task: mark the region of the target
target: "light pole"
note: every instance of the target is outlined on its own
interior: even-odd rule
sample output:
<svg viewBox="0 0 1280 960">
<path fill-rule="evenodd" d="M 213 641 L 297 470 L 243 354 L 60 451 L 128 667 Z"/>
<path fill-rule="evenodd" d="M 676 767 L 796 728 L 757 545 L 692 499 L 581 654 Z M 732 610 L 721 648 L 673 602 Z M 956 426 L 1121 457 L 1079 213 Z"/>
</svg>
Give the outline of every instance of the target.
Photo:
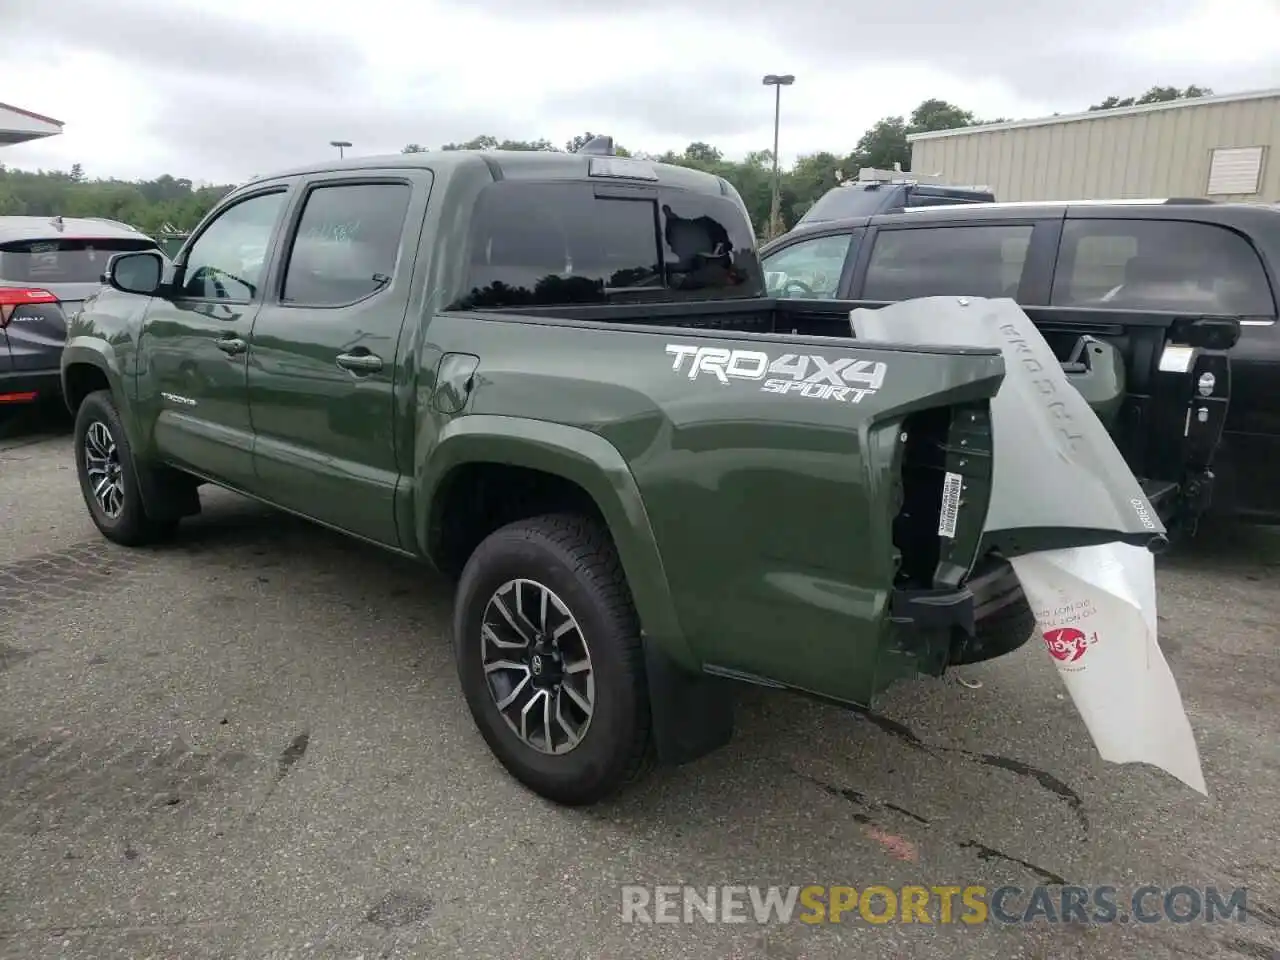
<svg viewBox="0 0 1280 960">
<path fill-rule="evenodd" d="M 339 152 L 340 159 L 345 156 L 344 149 L 352 146 L 352 143 L 348 141 L 335 140 L 330 142 L 330 145 L 337 148 Z"/>
<path fill-rule="evenodd" d="M 781 86 L 791 86 L 795 80 L 794 75 L 778 75 L 770 74 L 763 77 L 763 85 L 775 86 L 775 113 L 773 155 L 773 187 L 768 239 L 772 239 L 778 235 L 780 224 L 780 191 L 778 151 L 779 147 L 780 97 Z"/>
</svg>

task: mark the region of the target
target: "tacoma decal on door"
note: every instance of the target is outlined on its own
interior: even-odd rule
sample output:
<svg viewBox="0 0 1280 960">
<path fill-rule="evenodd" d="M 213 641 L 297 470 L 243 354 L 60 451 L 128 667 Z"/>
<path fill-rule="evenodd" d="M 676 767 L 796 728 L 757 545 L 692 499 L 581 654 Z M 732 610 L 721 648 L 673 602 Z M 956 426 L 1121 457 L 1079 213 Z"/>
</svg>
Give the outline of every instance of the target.
<svg viewBox="0 0 1280 960">
<path fill-rule="evenodd" d="M 725 386 L 736 380 L 760 382 L 762 392 L 798 395 L 811 398 L 856 403 L 881 388 L 888 366 L 883 362 L 842 357 L 830 360 L 823 356 L 788 353 L 772 358 L 765 351 L 668 343 L 664 351 L 673 358 L 672 370 L 693 379 L 709 376 Z"/>
</svg>

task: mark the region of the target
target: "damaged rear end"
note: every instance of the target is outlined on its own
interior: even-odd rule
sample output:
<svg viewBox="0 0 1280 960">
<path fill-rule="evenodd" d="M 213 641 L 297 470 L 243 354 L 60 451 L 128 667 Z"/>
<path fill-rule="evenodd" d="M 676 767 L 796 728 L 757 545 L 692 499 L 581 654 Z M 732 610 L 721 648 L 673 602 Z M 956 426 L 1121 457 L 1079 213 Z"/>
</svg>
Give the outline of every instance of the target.
<svg viewBox="0 0 1280 960">
<path fill-rule="evenodd" d="M 1168 542 L 1162 521 L 1110 434 L 1098 398 L 1110 398 L 1115 391 L 1083 391 L 1021 308 L 1008 299 L 938 297 L 898 303 L 879 310 L 854 310 L 850 319 L 856 337 L 863 342 L 892 339 L 999 347 L 1006 363 L 1006 377 L 991 402 L 913 416 L 905 433 L 902 505 L 895 528 L 895 544 L 902 558 L 891 612 L 893 626 L 877 680 L 878 690 L 900 676 L 918 672 L 939 674 L 948 666 L 986 659 L 1011 651 L 1029 639 L 1036 621 L 1009 560 L 1030 553 L 1119 542 L 1159 551 Z"/>
<path fill-rule="evenodd" d="M 985 527 L 993 491 L 994 435 L 990 401 L 932 408 L 910 415 L 903 423 L 898 507 L 892 531 L 897 566 L 884 645 L 877 669 L 877 692 L 898 679 L 923 674 L 940 675 L 948 666 L 991 658 L 1013 650 L 1028 638 L 1035 621 L 1011 565 L 986 542 Z"/>
</svg>

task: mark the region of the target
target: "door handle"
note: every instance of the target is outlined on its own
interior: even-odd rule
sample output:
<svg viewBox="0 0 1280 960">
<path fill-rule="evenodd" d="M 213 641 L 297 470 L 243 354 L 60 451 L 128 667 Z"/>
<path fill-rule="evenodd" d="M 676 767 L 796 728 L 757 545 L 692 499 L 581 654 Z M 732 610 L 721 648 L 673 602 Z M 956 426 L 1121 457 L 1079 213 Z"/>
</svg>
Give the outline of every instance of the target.
<svg viewBox="0 0 1280 960">
<path fill-rule="evenodd" d="M 247 344 L 244 340 L 237 338 L 224 338 L 216 341 L 216 346 L 225 353 L 231 356 L 237 355 L 245 352 L 247 348 Z"/>
<path fill-rule="evenodd" d="M 336 362 L 339 367 L 358 373 L 366 373 L 377 372 L 383 368 L 383 362 L 381 358 L 371 353 L 353 354 L 349 352 L 337 355 Z"/>
</svg>

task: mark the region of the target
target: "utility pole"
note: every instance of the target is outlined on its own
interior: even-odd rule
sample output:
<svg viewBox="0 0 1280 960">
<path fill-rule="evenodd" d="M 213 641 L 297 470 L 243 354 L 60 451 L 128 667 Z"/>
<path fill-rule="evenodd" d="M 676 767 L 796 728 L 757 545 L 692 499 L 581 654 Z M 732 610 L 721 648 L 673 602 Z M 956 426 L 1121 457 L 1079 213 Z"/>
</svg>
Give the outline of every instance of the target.
<svg viewBox="0 0 1280 960">
<path fill-rule="evenodd" d="M 772 239 L 781 233 L 779 154 L 780 104 L 780 93 L 782 86 L 791 86 L 795 80 L 794 75 L 778 75 L 770 74 L 763 77 L 763 85 L 775 87 L 775 115 L 774 122 L 772 199 L 769 225 L 766 239 Z"/>
</svg>

